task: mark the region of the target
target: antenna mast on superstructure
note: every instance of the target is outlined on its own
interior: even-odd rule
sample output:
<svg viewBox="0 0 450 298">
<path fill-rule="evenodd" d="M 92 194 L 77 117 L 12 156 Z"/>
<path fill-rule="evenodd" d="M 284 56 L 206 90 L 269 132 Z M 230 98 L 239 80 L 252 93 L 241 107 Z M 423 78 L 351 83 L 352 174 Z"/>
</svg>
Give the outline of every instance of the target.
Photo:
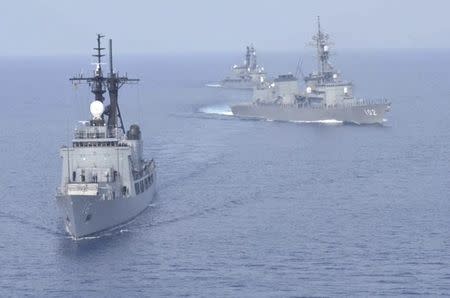
<svg viewBox="0 0 450 298">
<path fill-rule="evenodd" d="M 317 59 L 318 59 L 318 69 L 320 76 L 322 73 L 322 67 L 320 54 L 321 50 L 321 38 L 322 32 L 321 34 L 320 20 L 320 16 L 317 16 L 317 21 L 318 29 L 316 43 L 317 51 L 318 55 Z"/>
<path fill-rule="evenodd" d="M 248 46 L 247 45 L 246 49 L 245 64 L 245 68 L 246 66 L 247 70 L 250 68 L 251 58 L 250 47 Z"/>
<path fill-rule="evenodd" d="M 319 82 L 322 84 L 326 73 L 330 70 L 331 66 L 328 61 L 329 59 L 329 38 L 328 34 L 322 32 L 320 21 L 320 16 L 318 16 L 317 19 L 318 30 L 316 35 L 313 36 L 313 40 L 315 44 L 317 51 L 317 62 Z"/>
<path fill-rule="evenodd" d="M 120 76 L 114 72 L 113 65 L 112 44 L 112 40 L 109 38 L 109 67 L 110 69 L 109 74 L 106 78 L 103 74 L 102 66 L 102 57 L 105 56 L 102 52 L 105 48 L 101 48 L 101 40 L 104 36 L 100 34 L 97 34 L 97 47 L 95 48 L 96 52 L 93 56 L 97 58 L 96 67 L 93 77 L 84 77 L 80 75 L 69 80 L 75 83 L 82 82 L 88 83 L 91 87 L 91 92 L 95 95 L 95 99 L 103 103 L 105 101 L 103 94 L 108 90 L 110 100 L 110 104 L 106 108 L 102 116 L 102 120 L 106 114 L 108 116 L 107 125 L 110 132 L 119 127 L 125 134 L 125 129 L 123 123 L 118 102 L 118 91 L 124 84 L 133 83 L 137 83 L 140 79 L 130 79 L 126 76 Z"/>
</svg>

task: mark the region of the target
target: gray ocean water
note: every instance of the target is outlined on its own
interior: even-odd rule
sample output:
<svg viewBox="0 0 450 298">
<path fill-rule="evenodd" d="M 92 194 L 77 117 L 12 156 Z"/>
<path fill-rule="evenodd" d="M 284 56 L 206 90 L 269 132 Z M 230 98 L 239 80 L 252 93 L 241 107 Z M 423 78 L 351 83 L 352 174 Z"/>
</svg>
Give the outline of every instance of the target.
<svg viewBox="0 0 450 298">
<path fill-rule="evenodd" d="M 397 50 L 383 51 L 340 52 L 334 59 L 344 76 L 354 81 L 356 94 L 361 97 L 389 98 L 393 107 L 384 126 L 362 126 L 331 124 L 310 124 L 241 120 L 229 116 L 229 104 L 247 100 L 251 93 L 203 87 L 224 76 L 231 65 L 241 60 L 241 54 L 118 56 L 115 61 L 119 70 L 143 79 L 138 86 L 123 87 L 121 94 L 121 109 L 127 126 L 137 121 L 142 127 L 146 156 L 156 158 L 159 177 L 158 196 L 147 210 L 127 226 L 92 239 L 74 241 L 65 234 L 54 199 L 61 169 L 58 149 L 69 141 L 76 121 L 88 119 L 91 96 L 86 86 L 72 87 L 67 79 L 81 70 L 86 74 L 92 68 L 89 53 L 82 57 L 20 57 L 0 59 L 0 103 L 0 296 L 136 296 L 253 297 L 418 295 L 423 296 L 450 295 L 450 175 L 450 51 Z M 268 73 L 294 72 L 298 57 L 295 53 L 258 53 Z M 305 54 L 304 72 L 312 69 L 313 61 Z"/>
</svg>

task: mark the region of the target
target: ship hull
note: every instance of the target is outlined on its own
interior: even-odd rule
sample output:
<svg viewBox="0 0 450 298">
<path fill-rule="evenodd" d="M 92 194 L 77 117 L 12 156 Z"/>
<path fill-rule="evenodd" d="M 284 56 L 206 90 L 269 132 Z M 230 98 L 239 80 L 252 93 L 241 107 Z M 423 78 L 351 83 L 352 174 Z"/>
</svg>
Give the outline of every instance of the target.
<svg viewBox="0 0 450 298">
<path fill-rule="evenodd" d="M 289 105 L 267 104 L 241 104 L 232 106 L 231 109 L 234 115 L 239 117 L 256 118 L 281 121 L 314 122 L 333 120 L 346 123 L 365 124 L 379 124 L 383 123 L 386 113 L 390 108 L 390 103 L 377 103 L 370 104 L 346 106 L 324 107 L 304 107 Z"/>
<path fill-rule="evenodd" d="M 68 233 L 73 237 L 77 239 L 95 234 L 105 230 L 108 230 L 126 223 L 134 218 L 146 209 L 154 198 L 156 191 L 156 183 L 154 183 L 146 191 L 135 196 L 131 197 L 125 197 L 109 200 L 102 199 L 100 196 L 80 195 L 57 195 L 57 204 L 62 214 L 65 226 Z"/>
<path fill-rule="evenodd" d="M 241 80 L 243 81 L 237 80 L 225 80 L 220 83 L 221 87 L 227 89 L 237 89 L 248 90 L 252 90 L 256 84 L 256 82 L 248 80 Z"/>
</svg>

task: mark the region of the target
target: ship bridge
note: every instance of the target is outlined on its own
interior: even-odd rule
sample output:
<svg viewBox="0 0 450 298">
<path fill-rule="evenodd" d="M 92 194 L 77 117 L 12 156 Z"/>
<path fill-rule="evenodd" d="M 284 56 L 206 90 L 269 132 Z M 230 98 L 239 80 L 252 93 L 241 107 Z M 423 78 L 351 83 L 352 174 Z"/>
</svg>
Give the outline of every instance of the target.
<svg viewBox="0 0 450 298">
<path fill-rule="evenodd" d="M 93 121 L 80 121 L 74 133 L 74 137 L 72 141 L 74 147 L 108 147 L 123 146 L 127 146 L 127 144 L 123 142 L 125 140 L 125 136 L 121 129 L 117 128 L 113 129 L 108 129 L 107 125 L 103 123 L 99 125 L 94 123 Z"/>
</svg>

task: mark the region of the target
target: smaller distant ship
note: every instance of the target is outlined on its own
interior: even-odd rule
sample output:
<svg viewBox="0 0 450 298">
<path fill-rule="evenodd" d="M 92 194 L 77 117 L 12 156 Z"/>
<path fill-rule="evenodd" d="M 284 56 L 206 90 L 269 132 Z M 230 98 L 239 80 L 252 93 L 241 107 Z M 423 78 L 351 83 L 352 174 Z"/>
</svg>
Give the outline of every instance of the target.
<svg viewBox="0 0 450 298">
<path fill-rule="evenodd" d="M 239 66 L 235 64 L 232 68 L 231 74 L 224 79 L 220 82 L 219 86 L 223 88 L 236 89 L 253 89 L 257 85 L 265 81 L 266 77 L 266 74 L 263 67 L 257 64 L 257 60 L 256 51 L 253 45 L 249 45 L 251 46 L 247 46 L 244 64 Z"/>
<path fill-rule="evenodd" d="M 234 116 L 268 119 L 272 120 L 302 122 L 312 122 L 335 121 L 346 123 L 365 124 L 380 124 L 384 122 L 385 115 L 390 109 L 390 102 L 383 100 L 373 100 L 357 99 L 353 94 L 353 83 L 343 79 L 338 71 L 329 63 L 330 51 L 329 36 L 321 30 L 319 17 L 318 19 L 318 32 L 313 37 L 313 43 L 317 51 L 317 59 L 318 70 L 304 77 L 305 85 L 304 93 L 300 91 L 298 79 L 293 74 L 282 75 L 271 81 L 262 81 L 256 85 L 253 91 L 253 102 L 235 105 L 231 107 Z"/>
</svg>

